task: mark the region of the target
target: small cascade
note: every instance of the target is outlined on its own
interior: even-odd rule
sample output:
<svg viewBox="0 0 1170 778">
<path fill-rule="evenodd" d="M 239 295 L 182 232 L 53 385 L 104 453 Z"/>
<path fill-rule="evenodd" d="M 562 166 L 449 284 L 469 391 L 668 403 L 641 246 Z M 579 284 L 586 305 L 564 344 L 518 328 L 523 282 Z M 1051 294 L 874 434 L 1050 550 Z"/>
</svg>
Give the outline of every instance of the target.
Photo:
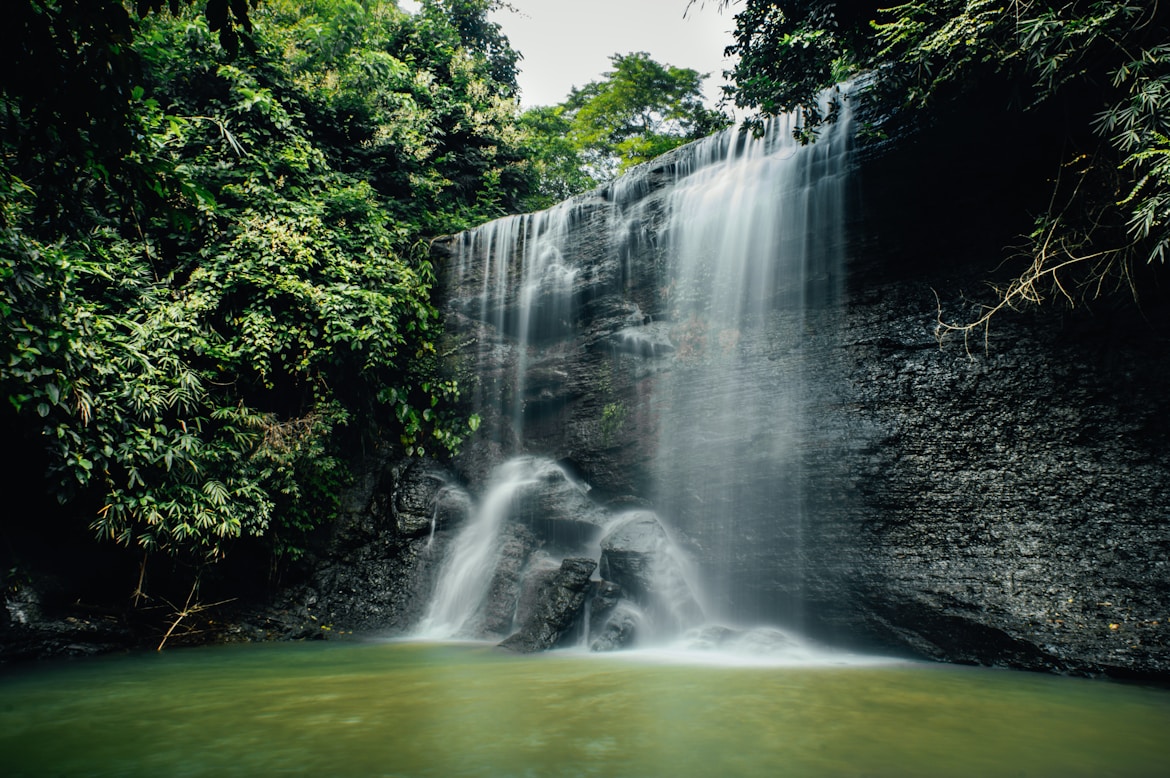
<svg viewBox="0 0 1170 778">
<path fill-rule="evenodd" d="M 589 500 L 586 487 L 572 479 L 557 463 L 542 457 L 520 456 L 508 460 L 493 472 L 484 494 L 446 552 L 427 613 L 417 629 L 418 636 L 434 639 L 476 639 L 507 636 L 523 619 L 525 608 L 532 609 L 533 587 L 564 564 L 566 559 L 582 556 L 596 557 L 589 549 L 596 546 L 606 514 Z"/>
<path fill-rule="evenodd" d="M 643 509 L 619 514 L 609 524 L 601 541 L 600 574 L 603 579 L 619 584 L 633 602 L 640 604 L 639 623 L 639 639 L 644 642 L 655 642 L 670 639 L 687 630 L 703 624 L 706 618 L 700 599 L 702 595 L 696 586 L 698 578 L 690 559 L 674 541 L 655 513 Z"/>
<path fill-rule="evenodd" d="M 684 147 L 597 190 L 540 213 L 505 217 L 457 236 L 450 265 L 451 317 L 475 364 L 477 411 L 484 417 L 476 455 L 496 465 L 473 517 L 450 544 L 421 634 L 431 637 L 482 636 L 520 630 L 534 593 L 579 606 L 574 629 L 595 650 L 686 640 L 695 647 L 788 644 L 778 631 L 748 629 L 759 623 L 799 625 L 802 605 L 802 529 L 809 518 L 805 487 L 810 423 L 804 409 L 824 392 L 816 373 L 815 338 L 831 325 L 824 316 L 842 297 L 844 219 L 851 128 L 847 105 L 813 145 L 796 142 L 793 117 L 771 120 L 759 136 L 736 128 Z M 605 480 L 609 495 L 626 495 L 639 509 L 610 509 L 562 466 L 533 452 L 566 459 Z M 587 592 L 581 589 L 583 570 L 597 568 Z"/>
<path fill-rule="evenodd" d="M 475 509 L 471 518 L 452 544 L 440 570 L 437 586 L 426 615 L 418 628 L 418 634 L 423 637 L 439 639 L 477 637 L 475 621 L 488 594 L 489 586 L 498 566 L 500 553 L 500 528 L 512 513 L 517 493 L 526 486 L 536 483 L 537 475 L 530 460 L 518 459 L 506 463 L 495 475 L 482 501 Z"/>
</svg>

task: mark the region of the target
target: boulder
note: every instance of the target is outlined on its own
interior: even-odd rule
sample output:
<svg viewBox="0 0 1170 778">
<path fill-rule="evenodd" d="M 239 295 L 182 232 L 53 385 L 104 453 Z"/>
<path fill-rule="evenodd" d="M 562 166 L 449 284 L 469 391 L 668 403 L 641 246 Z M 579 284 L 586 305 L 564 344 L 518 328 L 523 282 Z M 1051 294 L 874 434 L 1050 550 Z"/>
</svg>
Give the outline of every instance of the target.
<svg viewBox="0 0 1170 778">
<path fill-rule="evenodd" d="M 600 535 L 602 527 L 608 519 L 608 514 L 589 497 L 590 486 L 570 477 L 563 467 L 550 460 L 532 458 L 529 481 L 516 491 L 513 513 L 514 518 L 531 528 L 537 537 L 551 548 L 570 552 Z"/>
<path fill-rule="evenodd" d="M 616 583 L 643 607 L 649 617 L 664 627 L 687 625 L 702 622 L 702 610 L 694 596 L 687 572 L 685 557 L 670 539 L 655 513 L 647 510 L 635 510 L 619 516 L 601 541 L 600 573 L 603 579 Z"/>
<path fill-rule="evenodd" d="M 538 604 L 517 632 L 499 644 L 503 648 L 520 653 L 529 653 L 552 648 L 562 641 L 577 623 L 584 605 L 592 573 L 598 564 L 591 559 L 577 558 L 564 559 L 556 573 L 541 583 L 537 595 Z"/>
<path fill-rule="evenodd" d="M 520 584 L 520 590 L 514 613 L 514 621 L 507 632 L 511 632 L 512 625 L 518 627 L 529 622 L 538 611 L 546 590 L 553 578 L 559 573 L 561 562 L 550 557 L 545 552 L 537 552 L 532 558 Z"/>
<path fill-rule="evenodd" d="M 500 545 L 499 560 L 489 586 L 484 608 L 482 630 L 485 634 L 497 637 L 509 634 L 513 627 L 513 622 L 530 558 L 536 547 L 536 543 L 531 531 L 522 525 L 510 524 L 503 530 Z"/>
<path fill-rule="evenodd" d="M 393 493 L 392 508 L 397 530 L 402 536 L 415 537 L 431 534 L 434 529 L 442 529 L 457 524 L 467 517 L 471 509 L 471 500 L 466 490 L 453 482 L 449 473 L 432 460 L 423 460 L 410 463 L 399 478 Z"/>
<path fill-rule="evenodd" d="M 589 642 L 589 649 L 594 652 L 616 651 L 632 646 L 636 640 L 639 627 L 642 623 L 644 617 L 642 612 L 635 603 L 622 599 L 600 619 L 591 619 L 591 628 Z"/>
<path fill-rule="evenodd" d="M 618 605 L 624 598 L 624 593 L 621 586 L 610 581 L 601 580 L 594 582 L 590 595 L 591 632 L 594 631 L 594 626 Z"/>
</svg>

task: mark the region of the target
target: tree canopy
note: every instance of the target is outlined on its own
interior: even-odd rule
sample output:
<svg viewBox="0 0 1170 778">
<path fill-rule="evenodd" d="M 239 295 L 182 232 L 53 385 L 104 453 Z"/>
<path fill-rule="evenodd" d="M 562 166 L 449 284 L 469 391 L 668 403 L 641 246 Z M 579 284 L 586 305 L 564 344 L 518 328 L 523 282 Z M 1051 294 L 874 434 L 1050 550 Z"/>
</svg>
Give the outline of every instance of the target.
<svg viewBox="0 0 1170 778">
<path fill-rule="evenodd" d="M 563 105 L 571 122 L 570 135 L 576 144 L 586 155 L 587 164 L 598 173 L 594 177 L 609 177 L 685 143 L 705 136 L 727 124 L 726 118 L 720 112 L 705 108 L 702 99 L 702 83 L 706 76 L 693 70 L 657 63 L 645 52 L 612 55 L 613 70 L 604 73 L 603 79 L 572 90 Z"/>
<path fill-rule="evenodd" d="M 721 112 L 705 107 L 701 88 L 706 75 L 693 70 L 656 62 L 645 52 L 612 55 L 613 69 L 604 73 L 603 78 L 574 89 L 559 105 L 529 109 L 521 119 L 521 124 L 530 134 L 529 157 L 539 172 L 540 195 L 533 204 L 541 208 L 609 180 L 632 167 L 690 141 L 701 138 L 727 125 L 728 120 Z"/>
<path fill-rule="evenodd" d="M 332 516 L 346 472 L 345 450 L 375 426 L 390 429 L 404 451 L 421 456 L 451 450 L 476 422 L 457 411 L 458 387 L 437 368 L 438 315 L 429 297 L 434 275 L 423 240 L 514 210 L 528 194 L 534 174 L 523 159 L 514 99 L 516 54 L 487 15 L 491 0 L 426 0 L 415 16 L 384 0 L 270 0 L 249 9 L 243 2 L 143 3 L 152 13 L 136 16 L 116 0 L 19 0 L 8 12 L 4 55 L 10 59 L 0 87 L 0 379 L 10 436 L 46 450 L 52 492 L 89 516 L 93 532 L 123 544 L 197 562 L 219 559 L 244 538 L 261 538 L 277 555 L 297 553 L 303 533 Z"/>
</svg>

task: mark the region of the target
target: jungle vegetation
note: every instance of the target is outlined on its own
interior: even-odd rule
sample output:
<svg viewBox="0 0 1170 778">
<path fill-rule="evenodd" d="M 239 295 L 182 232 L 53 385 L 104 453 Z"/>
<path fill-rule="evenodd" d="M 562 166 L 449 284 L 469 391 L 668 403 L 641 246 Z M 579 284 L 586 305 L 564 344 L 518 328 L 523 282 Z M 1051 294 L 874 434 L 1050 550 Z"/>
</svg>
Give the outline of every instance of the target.
<svg viewBox="0 0 1170 778">
<path fill-rule="evenodd" d="M 487 15 L 491 0 L 425 0 L 418 15 L 405 14 L 392 1 L 312 0 L 128 4 L 115 0 L 20 0 L 5 11 L 0 121 L 0 382 L 10 447 L 44 453 L 50 490 L 102 538 L 197 566 L 220 559 L 243 540 L 258 539 L 277 557 L 298 555 L 306 532 L 332 517 L 347 474 L 347 456 L 381 428 L 405 451 L 420 457 L 452 450 L 477 422 L 457 410 L 458 387 L 436 370 L 438 315 L 429 295 L 435 279 L 425 240 L 518 209 L 535 184 L 515 106 L 517 55 Z"/>
</svg>

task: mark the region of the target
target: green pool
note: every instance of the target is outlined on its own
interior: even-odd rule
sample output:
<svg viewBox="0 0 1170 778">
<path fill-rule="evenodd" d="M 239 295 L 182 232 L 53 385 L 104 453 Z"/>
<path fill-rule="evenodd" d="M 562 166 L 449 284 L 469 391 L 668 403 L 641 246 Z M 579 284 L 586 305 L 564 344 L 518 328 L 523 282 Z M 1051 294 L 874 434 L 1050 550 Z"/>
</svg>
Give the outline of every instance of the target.
<svg viewBox="0 0 1170 778">
<path fill-rule="evenodd" d="M 478 644 L 332 642 L 212 648 L 13 667 L 0 671 L 0 773 L 6 776 L 164 776 L 301 774 L 323 776 L 1154 776 L 1170 775 L 1170 690 L 1024 673 L 906 663 L 727 665 L 661 655 L 591 656 L 567 653 L 518 658 Z"/>
</svg>

